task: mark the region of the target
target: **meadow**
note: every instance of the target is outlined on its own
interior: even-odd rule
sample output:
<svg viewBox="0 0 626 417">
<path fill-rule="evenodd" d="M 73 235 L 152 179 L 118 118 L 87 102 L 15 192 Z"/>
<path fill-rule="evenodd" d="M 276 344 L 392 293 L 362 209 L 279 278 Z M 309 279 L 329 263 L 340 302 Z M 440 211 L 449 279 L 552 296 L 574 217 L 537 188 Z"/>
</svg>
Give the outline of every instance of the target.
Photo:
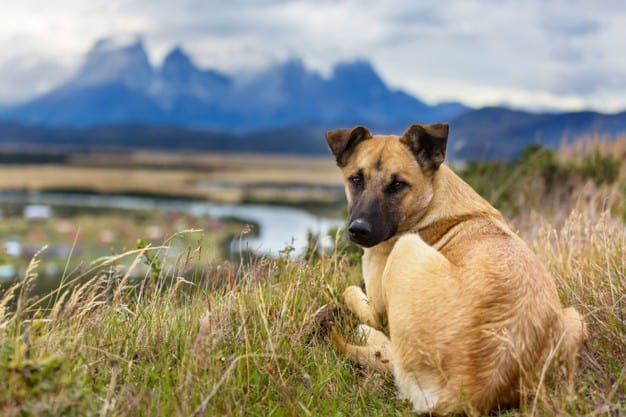
<svg viewBox="0 0 626 417">
<path fill-rule="evenodd" d="M 0 380 L 4 382 L 0 397 L 0 414 L 7 416 L 214 416 L 221 415 L 272 416 L 412 416 L 410 404 L 396 399 L 393 380 L 355 366 L 339 355 L 328 340 L 329 327 L 335 326 L 348 336 L 357 323 L 340 304 L 339 296 L 346 286 L 360 282 L 359 251 L 346 241 L 341 230 L 336 232 L 334 250 L 317 252 L 314 240 L 304 256 L 291 258 L 288 246 L 281 257 L 271 258 L 243 254 L 237 262 L 219 261 L 196 268 L 204 243 L 171 257 L 172 242 L 185 232 L 175 232 L 172 238 L 151 245 L 149 239 L 118 254 L 83 260 L 83 268 L 65 271 L 59 289 L 39 297 L 32 292 L 41 270 L 40 254 L 34 254 L 20 281 L 0 293 Z M 561 415 L 614 416 L 626 414 L 626 242 L 625 217 L 626 173 L 624 167 L 626 136 L 612 142 L 597 140 L 563 146 L 557 153 L 537 147 L 529 149 L 517 161 L 470 163 L 459 169 L 460 174 L 505 213 L 508 220 L 551 270 L 564 305 L 574 305 L 585 317 L 590 336 L 579 355 L 578 375 L 554 375 L 524 394 L 520 409 L 498 411 L 498 416 L 526 416 Z M 132 270 L 142 268 L 142 279 L 132 278 Z"/>
<path fill-rule="evenodd" d="M 342 196 L 341 176 L 335 168 L 332 158 L 314 157 L 302 157 L 290 155 L 259 155 L 170 153 L 145 151 L 98 153 L 77 152 L 68 155 L 20 153 L 13 156 L 15 160 L 37 161 L 33 163 L 0 163 L 0 190 L 91 192 L 109 194 L 153 195 L 163 197 L 175 197 L 198 198 L 227 203 L 278 202 L 285 204 L 297 204 L 335 202 Z M 11 160 L 10 156 L 4 155 L 5 159 Z"/>
</svg>

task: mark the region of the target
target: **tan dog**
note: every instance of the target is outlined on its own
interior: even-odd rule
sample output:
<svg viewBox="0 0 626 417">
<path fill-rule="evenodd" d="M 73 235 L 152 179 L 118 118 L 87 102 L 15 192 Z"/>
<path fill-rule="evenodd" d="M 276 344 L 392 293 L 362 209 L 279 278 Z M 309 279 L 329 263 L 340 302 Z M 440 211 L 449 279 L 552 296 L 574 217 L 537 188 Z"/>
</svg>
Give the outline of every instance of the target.
<svg viewBox="0 0 626 417">
<path fill-rule="evenodd" d="M 362 267 L 366 293 L 356 286 L 347 287 L 343 295 L 344 302 L 363 324 L 358 327 L 367 340 L 364 346 L 348 344 L 338 333 L 333 332 L 333 342 L 348 356 L 366 366 L 393 374 L 401 397 L 411 400 L 416 411 L 443 414 L 459 411 L 480 412 L 518 404 L 521 390 L 532 386 L 553 352 L 558 351 L 562 360 L 572 368 L 586 329 L 581 317 L 573 308 L 562 309 L 553 281 L 544 267 L 523 241 L 511 231 L 499 213 L 444 164 L 449 125 L 442 123 L 433 125 L 414 124 L 401 136 L 372 136 L 366 127 L 329 131 L 325 137 L 345 177 L 350 216 L 348 231 L 351 240 L 364 248 Z"/>
</svg>

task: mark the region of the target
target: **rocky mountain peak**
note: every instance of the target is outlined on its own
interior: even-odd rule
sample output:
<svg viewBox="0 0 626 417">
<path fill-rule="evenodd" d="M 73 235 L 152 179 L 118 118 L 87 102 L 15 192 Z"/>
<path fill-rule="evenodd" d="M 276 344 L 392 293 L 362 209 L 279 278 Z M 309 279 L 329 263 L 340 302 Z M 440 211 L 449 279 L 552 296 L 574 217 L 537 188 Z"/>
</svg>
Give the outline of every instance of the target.
<svg viewBox="0 0 626 417">
<path fill-rule="evenodd" d="M 132 88 L 139 89 L 148 86 L 152 79 L 154 72 L 147 55 L 141 37 L 135 37 L 130 40 L 117 37 L 98 40 L 87 54 L 85 61 L 75 77 L 69 82 L 75 86 L 87 86 L 120 83 Z"/>
</svg>

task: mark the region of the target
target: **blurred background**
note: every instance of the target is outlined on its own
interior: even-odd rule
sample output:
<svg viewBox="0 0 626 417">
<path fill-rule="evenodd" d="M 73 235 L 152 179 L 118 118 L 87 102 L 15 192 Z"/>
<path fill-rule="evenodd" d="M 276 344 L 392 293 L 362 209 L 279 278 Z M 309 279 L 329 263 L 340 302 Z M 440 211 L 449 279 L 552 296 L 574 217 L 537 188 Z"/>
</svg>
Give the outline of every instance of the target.
<svg viewBox="0 0 626 417">
<path fill-rule="evenodd" d="M 332 246 L 345 213 L 342 181 L 324 139 L 325 130 L 363 124 L 376 133 L 401 133 L 412 123 L 450 122 L 448 161 L 484 195 L 518 223 L 533 216 L 528 209 L 562 211 L 580 194 L 597 199 L 589 187 L 614 186 L 603 201 L 623 215 L 626 114 L 626 2 L 607 0 L 597 2 L 532 0 L 524 2 L 440 1 L 219 1 L 63 0 L 52 2 L 33 0 L 3 4 L 0 19 L 0 281 L 20 279 L 29 261 L 38 253 L 43 287 L 52 287 L 64 276 L 98 258 L 152 245 L 166 245 L 173 260 L 191 252 L 197 269 L 210 270 L 211 265 L 237 261 L 244 251 L 259 255 L 302 254 Z"/>
</svg>

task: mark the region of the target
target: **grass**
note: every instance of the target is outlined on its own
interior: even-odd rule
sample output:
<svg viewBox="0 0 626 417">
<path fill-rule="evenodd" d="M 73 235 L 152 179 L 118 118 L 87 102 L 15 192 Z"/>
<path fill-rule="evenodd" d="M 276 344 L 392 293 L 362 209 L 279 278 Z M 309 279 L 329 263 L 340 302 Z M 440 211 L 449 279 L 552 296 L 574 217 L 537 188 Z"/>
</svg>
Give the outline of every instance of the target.
<svg viewBox="0 0 626 417">
<path fill-rule="evenodd" d="M 115 264 L 128 255 L 138 264 L 145 259 L 143 250 L 104 260 L 85 275 L 94 274 L 93 278 L 80 286 L 36 302 L 28 301 L 27 290 L 38 260 L 33 261 L 28 280 L 12 291 L 17 297 L 16 311 L 5 314 L 0 323 L 2 348 L 0 376 L 11 388 L 0 393 L 0 409 L 8 416 L 25 412 L 40 415 L 274 415 L 308 414 L 351 415 L 355 405 L 366 406 L 376 394 L 360 388 L 363 382 L 350 365 L 337 358 L 324 339 L 316 339 L 315 315 L 318 309 L 335 299 L 333 288 L 346 285 L 347 276 L 357 275 L 354 268 L 332 254 L 310 263 L 284 259 L 275 260 L 261 259 L 241 267 L 237 274 L 225 264 L 194 283 L 175 277 L 186 268 L 184 264 L 167 277 L 147 277 L 142 286 L 129 282 L 127 274 L 115 273 Z M 378 392 L 378 401 L 386 403 L 390 392 Z M 369 376 L 379 386 L 389 385 L 381 377 Z M 379 411 L 383 416 L 395 408 L 390 403 Z"/>
<path fill-rule="evenodd" d="M 229 203 L 279 201 L 292 204 L 319 202 L 333 203 L 342 198 L 342 179 L 331 158 L 284 156 L 210 154 L 191 154 L 147 152 L 131 152 L 108 154 L 70 154 L 64 163 L 18 165 L 14 163 L 0 165 L 0 190 L 34 191 L 75 190 L 86 192 L 109 194 L 149 194 L 159 196 L 200 198 Z"/>
<path fill-rule="evenodd" d="M 163 267 L 170 248 L 148 246 L 100 259 L 64 276 L 64 287 L 48 295 L 34 299 L 30 289 L 37 280 L 39 256 L 34 256 L 25 274 L 25 279 L 0 295 L 0 380 L 5 382 L 0 393 L 0 414 L 7 416 L 156 416 L 212 416 L 216 415 L 277 416 L 411 416 L 411 404 L 396 399 L 392 380 L 360 368 L 340 356 L 325 337 L 324 307 L 340 305 L 338 295 L 346 286 L 360 281 L 359 266 L 339 235 L 335 251 L 298 259 L 286 257 L 271 259 L 244 256 L 240 264 L 217 263 L 188 275 L 197 252 L 191 251 Z M 591 336 L 579 356 L 579 372 L 576 378 L 551 378 L 530 393 L 519 409 L 502 411 L 499 416 L 579 415 L 610 416 L 626 414 L 626 236 L 622 214 L 624 171 L 615 183 L 603 184 L 577 179 L 580 193 L 552 211 L 532 204 L 519 206 L 510 221 L 551 270 L 564 304 L 574 306 L 583 313 Z M 343 308 L 334 323 L 347 335 L 356 323 Z M 142 280 L 131 279 L 131 269 L 143 267 L 149 266 Z M 544 203 L 558 197 L 545 194 Z"/>
</svg>

